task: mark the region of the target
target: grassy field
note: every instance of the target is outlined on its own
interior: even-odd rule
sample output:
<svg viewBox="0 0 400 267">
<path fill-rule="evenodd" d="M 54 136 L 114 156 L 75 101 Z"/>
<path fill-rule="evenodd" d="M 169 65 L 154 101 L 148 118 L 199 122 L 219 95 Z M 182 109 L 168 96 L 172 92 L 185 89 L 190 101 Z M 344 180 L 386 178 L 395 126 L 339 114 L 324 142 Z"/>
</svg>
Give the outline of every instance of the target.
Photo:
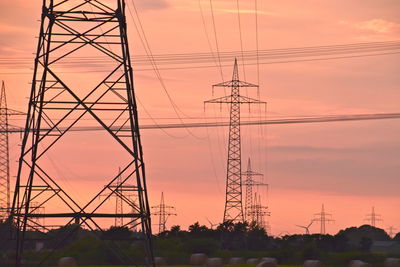
<svg viewBox="0 0 400 267">
<path fill-rule="evenodd" d="M 79 266 L 82 267 L 126 267 L 126 265 L 92 265 L 86 266 L 86 265 L 84 266 Z M 194 267 L 191 265 L 169 265 L 167 266 L 159 266 L 162 267 Z M 277 265 L 280 267 L 301 267 L 304 265 Z M 235 265 L 235 267 L 247 267 L 252 266 L 250 267 L 255 267 L 255 265 Z M 224 267 L 231 267 L 231 265 L 224 265 Z M 144 266 L 138 266 L 141 267 L 146 267 Z M 329 267 L 328 265 L 327 267 Z"/>
</svg>

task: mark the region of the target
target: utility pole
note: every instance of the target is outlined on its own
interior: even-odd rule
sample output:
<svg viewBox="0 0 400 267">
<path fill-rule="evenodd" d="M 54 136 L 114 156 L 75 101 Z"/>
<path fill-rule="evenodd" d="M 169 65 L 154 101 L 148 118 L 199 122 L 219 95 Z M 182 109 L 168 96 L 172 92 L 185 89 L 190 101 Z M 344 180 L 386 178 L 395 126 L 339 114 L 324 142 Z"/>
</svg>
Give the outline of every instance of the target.
<svg viewBox="0 0 400 267">
<path fill-rule="evenodd" d="M 4 81 L 2 81 L 0 93 L 0 220 L 4 220 L 8 218 L 10 211 L 11 194 L 10 189 L 10 172 L 9 149 L 9 128 L 8 117 L 12 115 L 26 115 L 22 112 L 18 111 L 8 108 L 7 103 L 6 93 L 6 89 Z"/>
<path fill-rule="evenodd" d="M 125 237 L 134 240 L 141 240 L 144 247 L 146 266 L 154 266 L 150 213 L 142 148 L 131 62 L 128 42 L 124 0 L 107 1 L 103 0 L 45 0 L 43 4 L 37 49 L 35 58 L 31 91 L 13 199 L 10 214 L 16 228 L 15 267 L 21 267 L 28 223 L 33 218 L 48 218 L 66 226 L 74 222 L 77 224 L 58 236 L 60 242 L 56 242 L 55 249 L 61 245 L 61 241 L 68 236 L 78 227 L 85 227 L 100 235 L 106 230 L 100 225 L 111 224 L 115 218 L 124 217 L 141 228 L 136 235 Z M 84 200 L 76 200 L 67 192 L 58 176 L 48 165 L 46 157 L 51 150 L 54 159 L 75 151 L 61 148 L 73 145 L 73 142 L 89 142 L 93 146 L 87 146 L 77 154 L 71 155 L 80 159 L 79 164 L 84 164 L 88 170 L 94 170 L 100 166 L 99 160 L 107 155 L 96 149 L 99 145 L 111 147 L 118 157 L 100 164 L 102 169 L 106 170 L 101 178 L 107 181 L 105 187 L 90 188 L 91 194 Z M 110 210 L 105 201 L 119 192 L 114 185 L 119 176 L 123 176 L 118 187 L 128 183 L 133 185 L 138 198 L 133 211 L 129 210 L 122 214 Z M 93 58 L 107 56 L 112 62 L 102 66 L 102 72 L 85 72 L 85 64 L 71 68 L 69 59 L 89 54 Z M 75 135 L 73 141 L 65 137 L 78 127 L 83 119 L 102 129 L 101 134 L 95 133 Z M 135 265 L 135 260 L 118 248 L 112 248 L 123 265 Z M 32 201 L 38 202 L 38 206 L 46 206 L 46 214 L 35 214 L 31 212 Z M 48 250 L 38 262 L 25 264 L 42 266 L 48 264 L 49 255 L 54 252 Z M 122 166 L 120 172 L 114 176 L 111 171 L 118 166 Z M 77 180 L 72 177 L 66 177 L 70 184 Z M 82 167 L 73 162 L 71 167 Z M 126 198 L 121 197 L 122 201 L 130 204 Z M 97 139 L 102 140 L 102 144 L 96 143 Z"/>
<path fill-rule="evenodd" d="M 249 223 L 251 223 L 252 219 L 252 214 L 254 214 L 254 212 L 252 209 L 254 203 L 253 202 L 253 187 L 264 186 L 268 186 L 268 184 L 260 182 L 255 180 L 254 177 L 260 177 L 264 176 L 260 173 L 252 171 L 250 157 L 248 160 L 247 170 L 241 174 L 243 175 L 241 176 L 245 176 L 245 178 L 244 185 L 246 189 L 245 202 L 245 220 Z"/>
<path fill-rule="evenodd" d="M 381 221 L 383 220 L 379 217 L 381 216 L 380 214 L 376 214 L 375 211 L 374 207 L 372 207 L 371 213 L 366 215 L 366 219 L 365 220 L 369 222 L 371 226 L 376 227 L 376 222 Z"/>
<path fill-rule="evenodd" d="M 315 216 L 319 216 L 312 221 L 319 221 L 320 223 L 320 233 L 321 235 L 325 235 L 326 233 L 326 222 L 333 222 L 334 220 L 330 218 L 332 215 L 328 213 L 326 213 L 324 208 L 324 204 L 322 204 L 322 208 L 320 213 L 316 213 Z"/>
<path fill-rule="evenodd" d="M 170 216 L 176 216 L 177 214 L 171 211 L 176 209 L 174 208 L 176 207 L 165 205 L 163 191 L 161 194 L 161 200 L 159 205 L 151 207 L 154 209 L 156 209 L 158 210 L 152 214 L 158 216 L 159 216 L 159 234 L 166 231 L 166 224 L 169 217 Z"/>
<path fill-rule="evenodd" d="M 254 87 L 258 88 L 258 85 L 253 84 L 241 81 L 239 79 L 237 60 L 235 57 L 232 80 L 213 85 L 213 88 L 218 87 L 231 88 L 231 94 L 227 96 L 205 101 L 205 104 L 209 103 L 216 104 L 229 104 L 230 114 L 229 133 L 228 150 L 227 165 L 226 188 L 226 195 L 223 222 L 230 221 L 235 222 L 244 222 L 244 217 L 242 199 L 242 182 L 241 159 L 241 144 L 240 121 L 240 104 L 266 104 L 264 102 L 240 95 L 240 88 L 245 87 Z"/>
</svg>

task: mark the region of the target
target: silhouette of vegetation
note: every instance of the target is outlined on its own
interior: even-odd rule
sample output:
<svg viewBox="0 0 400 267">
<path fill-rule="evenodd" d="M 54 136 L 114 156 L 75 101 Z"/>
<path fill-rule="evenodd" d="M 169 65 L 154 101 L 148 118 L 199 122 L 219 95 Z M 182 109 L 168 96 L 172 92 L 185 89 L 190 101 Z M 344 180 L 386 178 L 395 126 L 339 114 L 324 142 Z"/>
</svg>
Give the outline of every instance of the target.
<svg viewBox="0 0 400 267">
<path fill-rule="evenodd" d="M 287 235 L 280 237 L 268 236 L 264 229 L 255 224 L 239 223 L 234 223 L 227 221 L 213 230 L 196 222 L 184 230 L 178 225 L 172 226 L 171 229 L 154 236 L 155 255 L 165 257 L 168 264 L 188 264 L 191 253 L 205 253 L 211 257 L 221 257 L 227 259 L 231 257 L 257 258 L 266 257 L 273 257 L 283 264 L 299 264 L 308 259 L 318 259 L 330 266 L 344 266 L 352 259 L 360 259 L 372 263 L 382 263 L 385 257 L 400 257 L 400 251 L 396 254 L 370 252 L 371 246 L 377 241 L 400 243 L 400 232 L 392 240 L 384 230 L 367 225 L 352 227 L 340 231 L 335 235 L 321 235 L 317 234 L 305 235 Z M 59 258 L 67 256 L 74 257 L 80 265 L 101 264 L 118 265 L 126 259 L 131 259 L 140 264 L 144 264 L 144 250 L 140 241 L 141 233 L 132 231 L 123 227 L 112 227 L 104 231 L 91 231 L 74 224 L 45 232 L 30 229 L 26 234 L 29 239 L 26 243 L 25 258 L 26 266 L 39 261 L 52 250 L 47 266 L 55 266 Z M 0 266 L 12 266 L 15 244 L 10 234 L 17 230 L 8 222 L 0 222 L 0 240 L 8 240 L 0 243 Z"/>
</svg>

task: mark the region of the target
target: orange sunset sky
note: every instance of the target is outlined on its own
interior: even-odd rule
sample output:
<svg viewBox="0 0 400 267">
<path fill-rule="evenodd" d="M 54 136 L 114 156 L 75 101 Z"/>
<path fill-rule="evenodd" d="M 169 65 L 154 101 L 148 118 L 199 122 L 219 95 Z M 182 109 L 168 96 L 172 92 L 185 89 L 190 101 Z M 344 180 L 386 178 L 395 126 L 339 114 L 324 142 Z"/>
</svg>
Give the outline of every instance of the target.
<svg viewBox="0 0 400 267">
<path fill-rule="evenodd" d="M 400 121 L 395 119 L 375 121 L 363 121 L 286 125 L 254 126 L 242 126 L 242 166 L 246 168 L 247 159 L 251 156 L 253 169 L 264 174 L 264 181 L 269 184 L 269 191 L 262 191 L 263 203 L 268 205 L 271 215 L 268 219 L 273 235 L 304 232 L 295 224 L 306 225 L 319 212 L 323 203 L 335 222 L 327 225 L 327 232 L 334 235 L 339 229 L 366 224 L 365 217 L 374 205 L 383 220 L 376 225 L 384 230 L 393 225 L 400 232 Z M 268 102 L 267 118 L 320 115 L 400 112 L 400 58 L 398 54 L 388 55 L 320 61 L 260 65 L 259 82 L 261 99 Z M 227 128 L 207 128 L 141 131 L 151 205 L 157 205 L 163 190 L 167 204 L 175 206 L 178 215 L 170 218 L 167 226 L 178 224 L 184 228 L 196 221 L 208 225 L 207 218 L 214 223 L 222 222 L 225 189 Z M 259 49 L 268 49 L 385 41 L 396 41 L 400 39 L 400 2 L 396 0 L 358 0 L 258 1 L 258 25 Z M 153 54 L 210 52 L 206 32 L 210 38 L 211 50 L 216 51 L 209 0 L 134 0 Z M 37 0 L 0 0 L 0 58 L 23 58 L 28 64 L 0 64 L 0 80 L 5 80 L 9 108 L 26 111 L 32 76 L 33 59 L 36 49 L 42 1 Z M 51 151 L 53 169 L 61 176 L 67 191 L 78 198 L 93 194 L 105 184 L 97 178 L 108 172 L 103 166 L 116 156 L 114 147 L 103 141 L 102 133 L 71 133 L 60 147 L 61 155 Z M 203 101 L 224 95 L 223 89 L 216 89 L 212 96 L 211 85 L 222 81 L 218 67 L 161 70 L 162 78 L 184 121 L 189 122 L 190 117 L 227 117 L 227 108 L 209 105 L 204 109 Z M 135 72 L 135 91 L 141 104 L 138 108 L 142 124 L 152 124 L 142 106 L 155 118 L 177 117 L 154 71 L 134 66 Z M 240 51 L 241 47 L 238 23 L 237 2 L 233 0 L 212 0 L 219 52 Z M 254 1 L 239 0 L 243 50 L 256 50 Z M 132 22 L 132 17 L 127 17 L 131 56 L 146 54 Z M 20 138 L 19 134 L 12 134 L 10 141 L 12 182 L 16 174 Z M 257 83 L 257 68 L 253 65 L 245 65 L 246 81 Z M 68 75 L 85 84 L 90 75 L 102 75 L 71 70 Z M 259 110 L 243 107 L 243 116 L 259 116 Z M 231 78 L 232 66 L 222 68 L 225 79 Z M 9 124 L 23 126 L 23 119 L 12 117 Z M 83 164 L 84 153 L 93 157 L 91 164 Z M 257 98 L 256 90 L 248 89 L 249 97 Z M 316 224 L 311 227 L 311 232 L 317 233 L 320 227 Z M 200 5 L 204 13 L 205 29 L 201 18 Z M 240 77 L 244 77 L 243 67 L 239 65 Z M 157 121 L 180 123 L 177 119 Z M 132 9 L 132 0 L 126 0 L 128 6 Z"/>
</svg>

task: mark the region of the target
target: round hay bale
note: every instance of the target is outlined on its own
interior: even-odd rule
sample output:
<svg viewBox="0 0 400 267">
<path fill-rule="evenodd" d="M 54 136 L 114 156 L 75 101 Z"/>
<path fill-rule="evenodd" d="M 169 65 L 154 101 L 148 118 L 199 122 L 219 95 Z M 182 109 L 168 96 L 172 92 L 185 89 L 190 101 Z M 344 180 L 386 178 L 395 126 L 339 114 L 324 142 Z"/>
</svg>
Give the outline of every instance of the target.
<svg viewBox="0 0 400 267">
<path fill-rule="evenodd" d="M 190 258 L 190 264 L 193 265 L 205 265 L 207 261 L 208 258 L 206 254 L 202 253 L 194 253 L 196 254 L 192 254 Z"/>
<path fill-rule="evenodd" d="M 72 267 L 77 266 L 77 264 L 76 260 L 72 257 L 63 257 L 59 259 L 58 264 L 59 267 Z"/>
<path fill-rule="evenodd" d="M 278 266 L 277 261 L 275 258 L 262 258 L 258 264 L 257 263 L 257 267 L 276 267 Z"/>
<path fill-rule="evenodd" d="M 156 267 L 157 266 L 166 265 L 166 259 L 163 257 L 156 257 L 154 258 L 155 262 Z"/>
<path fill-rule="evenodd" d="M 261 261 L 257 258 L 250 258 L 246 260 L 246 264 L 251 265 L 256 265 Z"/>
<path fill-rule="evenodd" d="M 238 265 L 245 264 L 245 262 L 243 258 L 239 257 L 232 257 L 231 259 L 230 257 L 229 264 L 230 265 Z"/>
<path fill-rule="evenodd" d="M 306 267 L 322 267 L 322 262 L 318 260 L 306 260 L 305 262 L 304 260 L 303 266 Z"/>
<path fill-rule="evenodd" d="M 261 258 L 260 262 L 264 261 L 269 262 L 275 263 L 278 264 L 277 260 L 275 258 L 269 257 L 265 257 Z"/>
<path fill-rule="evenodd" d="M 221 267 L 223 266 L 223 262 L 222 258 L 209 258 L 206 263 L 206 266 L 209 267 Z"/>
<path fill-rule="evenodd" d="M 384 267 L 400 267 L 400 259 L 398 258 L 386 258 L 384 263 Z"/>
<path fill-rule="evenodd" d="M 368 263 L 364 262 L 360 260 L 351 260 L 349 263 L 348 267 L 370 267 L 373 266 Z"/>
</svg>

